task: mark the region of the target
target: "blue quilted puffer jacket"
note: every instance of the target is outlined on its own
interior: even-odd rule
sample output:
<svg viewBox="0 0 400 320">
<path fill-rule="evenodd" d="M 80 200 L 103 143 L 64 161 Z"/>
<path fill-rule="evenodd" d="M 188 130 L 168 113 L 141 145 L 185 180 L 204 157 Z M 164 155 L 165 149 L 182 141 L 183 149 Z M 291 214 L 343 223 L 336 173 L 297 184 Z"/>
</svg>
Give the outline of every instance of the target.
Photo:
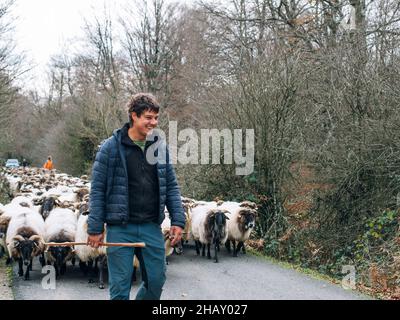
<svg viewBox="0 0 400 320">
<path fill-rule="evenodd" d="M 88 219 L 88 234 L 98 234 L 103 232 L 104 223 L 115 224 L 127 224 L 129 219 L 129 204 L 127 167 L 125 153 L 125 147 L 121 142 L 121 129 L 116 129 L 112 136 L 103 142 L 96 156 L 92 171 L 92 176 L 90 196 L 90 213 Z M 164 209 L 166 206 L 170 215 L 171 225 L 185 227 L 185 216 L 181 200 L 181 196 L 175 173 L 172 165 L 169 161 L 169 157 L 168 150 L 164 141 L 156 137 L 154 143 L 149 148 L 158 144 L 157 151 L 153 154 L 157 155 L 161 160 L 156 163 L 159 186 L 159 210 L 158 223 L 161 224 L 165 218 Z"/>
</svg>

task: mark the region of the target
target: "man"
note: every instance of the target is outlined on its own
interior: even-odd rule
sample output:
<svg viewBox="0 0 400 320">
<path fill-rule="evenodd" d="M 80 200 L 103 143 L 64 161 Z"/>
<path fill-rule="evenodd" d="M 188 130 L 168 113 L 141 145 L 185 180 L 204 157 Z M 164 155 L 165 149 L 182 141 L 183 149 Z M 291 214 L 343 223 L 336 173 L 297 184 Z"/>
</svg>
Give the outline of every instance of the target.
<svg viewBox="0 0 400 320">
<path fill-rule="evenodd" d="M 43 166 L 43 168 L 44 168 L 48 170 L 53 170 L 54 167 L 53 164 L 51 156 L 49 156 L 47 160 Z"/>
<path fill-rule="evenodd" d="M 143 242 L 147 245 L 144 249 L 121 247 L 107 247 L 107 254 L 109 275 L 110 299 L 129 299 L 133 266 L 133 258 L 135 253 L 139 261 L 143 281 L 135 299 L 160 299 L 166 271 L 164 241 L 160 226 L 164 218 L 164 209 L 166 204 L 171 220 L 171 244 L 174 245 L 180 241 L 185 223 L 185 217 L 181 201 L 181 197 L 174 170 L 169 161 L 169 155 L 166 149 L 166 161 L 149 161 L 151 152 L 147 152 L 150 146 L 159 140 L 150 141 L 158 122 L 159 104 L 151 94 L 140 93 L 133 96 L 128 105 L 129 122 L 121 128 L 114 131 L 113 135 L 104 142 L 97 153 L 93 167 L 90 197 L 90 212 L 88 220 L 88 244 L 96 248 L 103 239 L 104 223 L 106 223 L 107 242 Z"/>
</svg>

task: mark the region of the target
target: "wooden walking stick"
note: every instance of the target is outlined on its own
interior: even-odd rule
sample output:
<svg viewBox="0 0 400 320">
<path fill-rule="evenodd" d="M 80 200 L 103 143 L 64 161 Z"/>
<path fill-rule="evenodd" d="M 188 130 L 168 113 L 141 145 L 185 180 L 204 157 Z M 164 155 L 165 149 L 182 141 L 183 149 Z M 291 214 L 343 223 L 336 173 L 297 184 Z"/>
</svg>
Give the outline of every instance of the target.
<svg viewBox="0 0 400 320">
<path fill-rule="evenodd" d="M 98 244 L 100 245 L 98 246 L 105 246 L 114 247 L 118 246 L 125 247 L 136 247 L 143 248 L 145 247 L 145 243 L 141 242 L 137 243 L 117 243 L 103 242 Z M 45 245 L 50 247 L 53 246 L 68 246 L 85 245 L 89 245 L 85 242 L 64 242 L 60 243 L 52 242 L 48 242 L 50 243 L 45 243 Z"/>
</svg>

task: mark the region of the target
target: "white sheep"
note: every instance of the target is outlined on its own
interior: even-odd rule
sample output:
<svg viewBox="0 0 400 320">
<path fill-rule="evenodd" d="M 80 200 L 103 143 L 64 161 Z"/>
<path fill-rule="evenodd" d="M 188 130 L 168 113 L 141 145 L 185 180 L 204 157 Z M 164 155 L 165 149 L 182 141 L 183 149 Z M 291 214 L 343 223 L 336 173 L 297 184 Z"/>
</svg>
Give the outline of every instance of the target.
<svg viewBox="0 0 400 320">
<path fill-rule="evenodd" d="M 26 207 L 24 212 L 13 216 L 9 224 L 6 236 L 6 243 L 9 255 L 9 257 L 19 262 L 19 275 L 23 276 L 23 263 L 27 268 L 25 274 L 25 280 L 29 279 L 29 272 L 32 267 L 32 261 L 33 257 L 43 254 L 44 248 L 44 242 L 43 237 L 45 230 L 44 221 L 40 214 L 27 208 Z M 44 264 L 44 259 L 42 255 L 42 267 Z"/>
<path fill-rule="evenodd" d="M 214 245 L 214 254 L 215 262 L 218 262 L 217 252 L 219 249 L 220 244 L 224 244 L 228 236 L 228 232 L 226 220 L 228 219 L 226 210 L 218 209 L 214 203 L 208 204 L 210 205 L 204 204 L 200 205 L 192 209 L 191 214 L 191 231 L 194 241 L 195 239 L 196 250 L 197 254 L 200 254 L 199 248 L 202 246 L 202 256 L 205 256 L 205 246 L 207 246 L 207 257 L 211 259 L 210 250 L 211 243 Z"/>
<path fill-rule="evenodd" d="M 47 192 L 42 195 L 45 196 L 57 196 L 58 199 L 61 203 L 66 201 L 71 202 L 76 202 L 79 200 L 78 195 L 74 190 L 74 189 L 67 186 L 58 186 L 48 190 Z"/>
<path fill-rule="evenodd" d="M 10 222 L 12 217 L 21 213 L 23 213 L 27 211 L 28 210 L 33 210 L 29 208 L 22 206 L 18 203 L 10 203 L 8 204 L 3 206 L 0 212 L 0 232 L 6 233 Z"/>
<path fill-rule="evenodd" d="M 77 219 L 75 214 L 71 209 L 55 208 L 50 213 L 45 222 L 45 238 L 46 242 L 74 242 L 77 226 Z M 53 262 L 56 270 L 56 276 L 64 274 L 66 270 L 66 261 L 73 259 L 74 255 L 73 249 L 69 246 L 52 246 L 48 248 L 47 259 L 48 263 Z"/>
<path fill-rule="evenodd" d="M 236 257 L 241 248 L 245 254 L 245 248 L 244 243 L 249 237 L 255 226 L 255 222 L 257 214 L 256 208 L 257 208 L 255 204 L 250 202 L 244 202 L 240 203 L 236 202 L 225 202 L 217 207 L 226 210 L 229 212 L 228 229 L 228 239 L 225 244 L 225 245 L 229 253 L 231 250 L 230 245 L 231 241 L 233 245 L 233 256 Z M 235 246 L 237 241 L 237 247 Z"/>
<path fill-rule="evenodd" d="M 17 191 L 18 187 L 18 183 L 21 181 L 21 177 L 10 175 L 6 175 L 6 177 L 9 183 L 11 191 L 13 192 Z"/>
<path fill-rule="evenodd" d="M 75 247 L 75 253 L 80 260 L 79 266 L 83 271 L 86 276 L 88 269 L 88 264 L 91 266 L 94 260 L 95 261 L 95 265 L 94 272 L 97 268 L 97 262 L 100 261 L 99 278 L 99 288 L 104 290 L 104 285 L 103 274 L 104 266 L 106 262 L 106 247 L 94 248 L 90 246 L 80 245 Z M 85 213 L 80 214 L 78 220 L 76 233 L 75 238 L 75 242 L 87 242 L 88 237 L 87 228 L 88 212 L 83 212 Z M 104 242 L 106 242 L 106 237 L 104 237 Z M 88 282 L 93 282 L 90 278 Z"/>
<path fill-rule="evenodd" d="M 18 204 L 21 206 L 30 208 L 33 206 L 32 199 L 29 194 L 25 194 L 24 196 L 16 196 L 15 199 L 14 197 L 10 203 L 13 204 Z"/>
<path fill-rule="evenodd" d="M 97 262 L 100 261 L 99 278 L 99 288 L 102 289 L 104 288 L 103 272 L 106 261 L 106 247 L 93 248 L 90 246 L 76 246 L 75 253 L 80 260 L 80 267 L 86 276 L 92 266 L 94 260 L 95 262 L 95 268 L 92 270 L 95 272 L 97 268 Z M 75 239 L 76 242 L 87 242 L 88 235 L 87 230 L 87 221 L 89 214 L 89 208 L 87 202 L 83 202 L 80 207 L 78 214 L 79 216 L 77 225 L 77 229 Z M 132 276 L 132 282 L 136 280 L 136 272 L 139 267 L 139 262 L 135 254 L 133 261 L 134 268 Z M 105 230 L 104 242 L 106 242 L 106 225 Z M 88 200 L 88 195 L 86 195 L 86 200 Z M 88 280 L 91 282 L 91 279 Z"/>
</svg>

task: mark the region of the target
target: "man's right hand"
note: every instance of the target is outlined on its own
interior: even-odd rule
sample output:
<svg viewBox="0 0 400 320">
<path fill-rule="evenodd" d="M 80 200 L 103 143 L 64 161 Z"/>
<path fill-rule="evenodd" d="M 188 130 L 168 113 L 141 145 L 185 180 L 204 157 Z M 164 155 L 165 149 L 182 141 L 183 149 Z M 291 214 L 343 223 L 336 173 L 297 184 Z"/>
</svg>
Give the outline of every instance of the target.
<svg viewBox="0 0 400 320">
<path fill-rule="evenodd" d="M 87 244 L 94 248 L 98 248 L 99 247 L 101 242 L 103 242 L 104 236 L 104 234 L 97 234 L 95 235 L 89 235 L 87 240 Z"/>
</svg>

